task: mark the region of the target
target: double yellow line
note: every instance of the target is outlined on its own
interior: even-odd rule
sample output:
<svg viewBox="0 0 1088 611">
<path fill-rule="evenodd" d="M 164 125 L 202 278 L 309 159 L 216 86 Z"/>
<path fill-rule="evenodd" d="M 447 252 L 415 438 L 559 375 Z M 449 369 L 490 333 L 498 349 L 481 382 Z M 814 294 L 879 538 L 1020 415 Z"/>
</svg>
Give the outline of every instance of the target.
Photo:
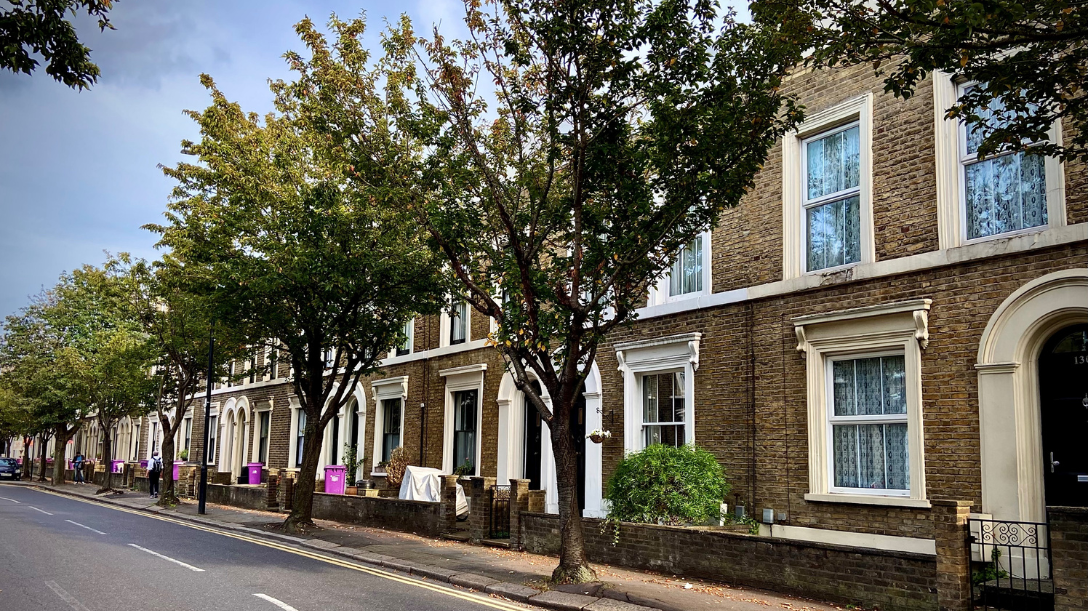
<svg viewBox="0 0 1088 611">
<path fill-rule="evenodd" d="M 408 578 L 386 571 L 363 566 L 342 560 L 258 538 L 225 531 L 154 513 L 98 502 L 94 500 L 62 494 L 40 488 L 35 488 L 41 492 L 115 510 L 175 524 L 189 528 L 235 539 L 305 557 L 407 585 L 421 588 L 488 607 L 510 611 L 524 611 L 526 607 L 518 606 L 499 600 L 462 592 L 426 582 Z"/>
</svg>

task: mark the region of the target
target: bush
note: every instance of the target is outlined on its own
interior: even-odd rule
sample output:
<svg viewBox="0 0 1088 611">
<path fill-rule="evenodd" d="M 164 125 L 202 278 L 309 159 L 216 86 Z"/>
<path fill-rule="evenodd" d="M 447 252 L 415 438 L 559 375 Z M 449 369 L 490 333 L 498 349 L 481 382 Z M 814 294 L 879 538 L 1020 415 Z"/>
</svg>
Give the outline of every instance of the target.
<svg viewBox="0 0 1088 611">
<path fill-rule="evenodd" d="M 614 522 L 661 523 L 670 525 L 716 523 L 720 518 L 720 504 L 730 491 L 724 471 L 712 454 L 693 445 L 678 447 L 656 444 L 622 459 L 608 483 L 606 497 L 610 502 L 609 520 Z"/>
<path fill-rule="evenodd" d="M 386 466 L 387 478 L 387 482 L 390 487 L 399 487 L 403 479 L 404 474 L 409 462 L 409 457 L 406 449 L 402 446 L 395 449 L 391 452 L 389 461 Z"/>
</svg>

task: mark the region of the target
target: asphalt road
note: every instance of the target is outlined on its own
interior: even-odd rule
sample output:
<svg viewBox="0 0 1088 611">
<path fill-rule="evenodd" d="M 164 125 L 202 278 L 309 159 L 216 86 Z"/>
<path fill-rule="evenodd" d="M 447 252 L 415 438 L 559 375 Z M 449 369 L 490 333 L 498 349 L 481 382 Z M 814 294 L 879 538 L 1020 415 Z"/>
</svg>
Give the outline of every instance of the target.
<svg viewBox="0 0 1088 611">
<path fill-rule="evenodd" d="M 285 545 L 237 535 L 16 486 L 0 485 L 0 611 L 184 611 L 228 610 L 233 611 L 382 611 L 405 610 L 482 611 L 488 609 L 526 609 L 522 606 L 376 569 L 307 550 L 291 551 Z"/>
</svg>

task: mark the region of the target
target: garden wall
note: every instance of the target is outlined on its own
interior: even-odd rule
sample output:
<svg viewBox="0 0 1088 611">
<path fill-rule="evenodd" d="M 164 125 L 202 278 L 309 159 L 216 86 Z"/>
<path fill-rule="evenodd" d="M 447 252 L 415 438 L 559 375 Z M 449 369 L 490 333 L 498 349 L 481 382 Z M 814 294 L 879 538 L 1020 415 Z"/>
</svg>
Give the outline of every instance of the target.
<svg viewBox="0 0 1088 611">
<path fill-rule="evenodd" d="M 442 533 L 446 528 L 446 520 L 441 503 L 375 497 L 335 495 L 315 492 L 313 504 L 313 518 L 344 522 L 434 536 Z"/>
<path fill-rule="evenodd" d="M 850 604 L 864 603 L 868 607 L 875 606 L 885 611 L 938 609 L 936 562 L 935 556 L 800 541 L 702 529 L 622 523 L 618 540 L 613 546 L 614 526 L 597 519 L 583 519 L 587 555 L 591 562 L 612 564 L 713 580 Z M 540 513 L 520 513 L 520 541 L 527 552 L 553 554 L 559 550 L 559 516 Z"/>
</svg>

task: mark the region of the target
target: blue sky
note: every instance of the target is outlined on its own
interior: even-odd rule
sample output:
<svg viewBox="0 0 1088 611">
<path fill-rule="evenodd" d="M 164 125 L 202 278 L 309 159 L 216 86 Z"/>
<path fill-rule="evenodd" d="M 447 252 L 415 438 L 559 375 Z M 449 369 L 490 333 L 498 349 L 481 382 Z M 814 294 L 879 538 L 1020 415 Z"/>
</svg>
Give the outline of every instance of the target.
<svg viewBox="0 0 1088 611">
<path fill-rule="evenodd" d="M 101 264 L 107 250 L 155 259 L 154 236 L 139 227 L 161 220 L 172 184 L 156 166 L 178 163 L 181 139 L 197 139 L 195 125 L 181 111 L 207 107 L 208 98 L 197 77 L 203 71 L 213 76 L 221 90 L 247 110 L 263 113 L 272 108 L 267 79 L 291 78 L 281 56 L 287 49 L 303 50 L 291 27 L 305 15 L 322 24 L 333 11 L 343 18 L 366 12 L 374 42 L 384 20 L 408 12 L 420 32 L 437 23 L 448 37 L 463 33 L 461 0 L 404 0 L 397 2 L 347 0 L 283 1 L 261 0 L 119 0 L 110 16 L 116 30 L 102 33 L 88 19 L 77 20 L 77 29 L 103 74 L 92 90 L 76 92 L 54 81 L 41 70 L 30 77 L 0 71 L 0 218 L 0 317 L 16 312 L 31 295 L 54 284 L 61 273 L 86 263 Z"/>
</svg>

